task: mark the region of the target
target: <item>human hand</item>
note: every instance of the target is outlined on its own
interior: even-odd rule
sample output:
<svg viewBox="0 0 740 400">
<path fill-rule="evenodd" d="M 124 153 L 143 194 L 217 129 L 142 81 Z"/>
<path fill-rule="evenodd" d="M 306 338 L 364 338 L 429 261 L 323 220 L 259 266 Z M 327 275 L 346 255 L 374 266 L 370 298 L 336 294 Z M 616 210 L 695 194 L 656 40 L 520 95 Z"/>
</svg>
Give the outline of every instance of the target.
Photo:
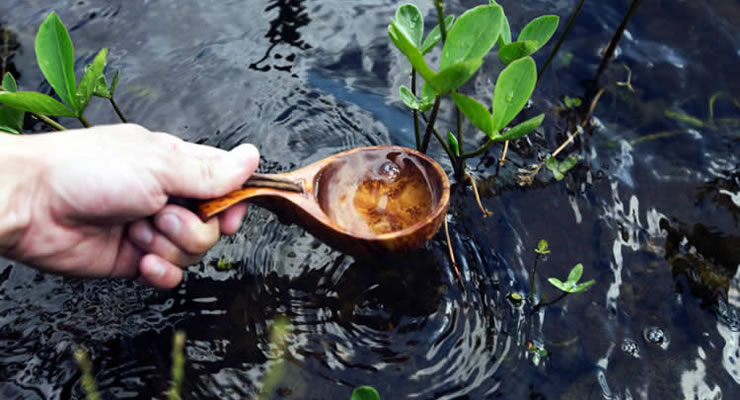
<svg viewBox="0 0 740 400">
<path fill-rule="evenodd" d="M 260 154 L 253 145 L 242 145 L 229 152 L 217 148 L 189 143 L 171 135 L 149 131 L 137 125 L 121 124 L 47 134 L 7 137 L 0 144 L 0 154 L 10 154 L 0 164 L 13 163 L 11 171 L 1 169 L 0 202 L 7 200 L 12 229 L 3 229 L 0 219 L 0 240 L 5 232 L 4 255 L 45 271 L 80 277 L 137 278 L 143 283 L 159 288 L 171 288 L 179 284 L 183 276 L 182 267 L 199 262 L 205 252 L 217 242 L 221 234 L 233 234 L 238 230 L 247 210 L 246 204 L 241 203 L 204 223 L 197 215 L 183 207 L 167 203 L 170 196 L 204 199 L 220 196 L 239 188 L 257 168 Z"/>
</svg>

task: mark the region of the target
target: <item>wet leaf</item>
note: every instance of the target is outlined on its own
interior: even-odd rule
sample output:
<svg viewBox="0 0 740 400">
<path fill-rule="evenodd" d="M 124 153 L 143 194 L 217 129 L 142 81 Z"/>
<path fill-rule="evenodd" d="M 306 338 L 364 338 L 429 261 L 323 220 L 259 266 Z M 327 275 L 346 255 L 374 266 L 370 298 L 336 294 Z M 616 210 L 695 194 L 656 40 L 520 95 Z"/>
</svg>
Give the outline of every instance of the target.
<svg viewBox="0 0 740 400">
<path fill-rule="evenodd" d="M 552 277 L 550 277 L 547 281 L 557 288 L 562 291 L 570 293 L 570 291 L 574 288 L 570 286 L 569 287 L 568 282 L 563 282 L 556 278 Z"/>
<path fill-rule="evenodd" d="M 453 132 L 448 132 L 448 143 L 454 155 L 459 156 L 460 152 L 459 150 L 459 146 L 457 138 L 451 133 Z"/>
<path fill-rule="evenodd" d="M 421 106 L 421 103 L 408 87 L 402 85 L 399 89 L 399 94 L 401 99 L 405 105 L 412 109 L 418 110 Z"/>
<path fill-rule="evenodd" d="M 464 115 L 470 120 L 473 125 L 488 135 L 492 139 L 496 137 L 496 133 L 493 129 L 493 122 L 492 117 L 485 105 L 470 97 L 457 93 L 450 93 L 451 97 L 453 101 Z"/>
<path fill-rule="evenodd" d="M 536 18 L 529 22 L 521 31 L 517 39 L 518 42 L 525 41 L 536 41 L 538 45 L 535 51 L 545 45 L 553 35 L 557 29 L 559 22 L 559 17 L 556 15 L 545 15 Z"/>
<path fill-rule="evenodd" d="M 51 97 L 41 93 L 26 91 L 14 92 L 16 93 L 6 92 L 0 92 L 0 103 L 6 104 L 16 109 L 45 115 L 56 116 L 74 117 L 77 116 L 76 112 L 69 109 L 64 105 Z"/>
<path fill-rule="evenodd" d="M 402 30 L 411 40 L 414 46 L 418 48 L 421 46 L 424 26 L 423 17 L 418 8 L 412 4 L 402 4 L 397 10 L 395 18 L 397 28 Z"/>
<path fill-rule="evenodd" d="M 569 156 L 566 159 L 559 163 L 559 165 L 558 169 L 563 173 L 567 172 L 569 170 L 575 166 L 578 162 L 580 158 L 578 154 L 573 154 Z"/>
<path fill-rule="evenodd" d="M 114 75 L 114 77 L 110 86 L 109 89 L 111 96 L 115 93 L 120 77 L 120 71 L 117 70 Z"/>
<path fill-rule="evenodd" d="M 457 89 L 469 80 L 477 71 L 483 63 L 483 58 L 474 58 L 447 67 L 431 78 L 427 82 L 434 90 L 439 95 L 445 95 L 452 91 Z"/>
<path fill-rule="evenodd" d="M 508 140 L 515 140 L 524 136 L 532 132 L 541 125 L 544 119 L 545 114 L 540 114 L 515 126 L 504 133 L 496 139 L 505 141 Z"/>
<path fill-rule="evenodd" d="M 428 53 L 436 44 L 440 42 L 442 37 L 440 28 L 438 23 L 430 32 L 425 39 L 421 47 L 421 53 L 424 54 Z M 453 25 L 455 17 L 452 15 L 448 15 L 445 19 L 445 24 L 446 30 L 448 33 Z"/>
<path fill-rule="evenodd" d="M 481 5 L 467 11 L 459 17 L 449 32 L 443 48 L 439 69 L 443 70 L 450 66 L 474 59 L 482 59 L 491 49 L 495 44 L 501 32 L 503 25 L 503 11 L 501 7 L 496 5 Z"/>
<path fill-rule="evenodd" d="M 595 284 L 595 280 L 591 280 L 584 282 L 577 285 L 573 289 L 572 293 L 580 293 L 584 292 L 589 289 Z"/>
<path fill-rule="evenodd" d="M 74 50 L 72 42 L 66 28 L 56 13 L 52 12 L 40 26 L 35 42 L 35 51 L 38 64 L 43 74 L 63 103 L 76 111 L 77 104 L 75 100 L 76 86 L 74 71 Z"/>
<path fill-rule="evenodd" d="M 428 66 L 418 48 L 414 46 L 412 39 L 405 33 L 398 28 L 394 19 L 391 19 L 391 23 L 388 27 L 389 36 L 394 44 L 407 58 L 416 71 L 422 76 L 425 81 L 429 81 L 436 74 Z"/>
<path fill-rule="evenodd" d="M 504 11 L 503 21 L 503 25 L 501 33 L 497 41 L 498 47 L 502 47 L 510 43 L 512 38 L 510 25 Z M 495 0 L 490 0 L 490 5 L 498 5 Z"/>
<path fill-rule="evenodd" d="M 564 96 L 564 103 L 567 108 L 574 108 L 578 107 L 582 104 L 582 100 L 578 97 L 576 97 Z"/>
<path fill-rule="evenodd" d="M 104 81 L 103 71 L 107 62 L 106 60 L 108 48 L 103 48 L 96 56 L 92 65 L 88 65 L 84 74 L 80 82 L 76 93 L 77 111 L 82 114 L 94 93 L 96 85 L 98 85 L 101 79 Z"/>
<path fill-rule="evenodd" d="M 575 284 L 581 277 L 583 273 L 583 265 L 580 263 L 578 264 L 572 268 L 567 279 L 567 281 L 575 285 Z"/>
<path fill-rule="evenodd" d="M 380 397 L 378 393 L 373 387 L 369 386 L 359 386 L 353 390 L 350 400 L 380 400 Z"/>
<path fill-rule="evenodd" d="M 420 111 L 427 111 L 432 108 L 436 95 L 434 89 L 429 85 L 425 83 L 422 88 L 421 97 L 421 104 Z"/>
<path fill-rule="evenodd" d="M 523 108 L 526 104 L 534 90 L 537 78 L 537 73 L 534 61 L 531 57 L 526 57 L 513 62 L 502 71 L 498 77 L 494 92 L 493 101 L 493 116 L 494 130 L 499 131 L 507 125 Z"/>
<path fill-rule="evenodd" d="M 18 134 L 22 133 L 24 116 L 25 112 L 6 105 L 1 107 L 0 108 L 0 131 Z M 13 76 L 8 71 L 3 77 L 2 82 L 2 86 L 5 91 L 13 93 L 17 91 L 17 84 Z"/>
<path fill-rule="evenodd" d="M 549 155 L 548 155 L 545 161 L 545 165 L 553 174 L 556 180 L 562 180 L 565 176 L 560 172 L 558 160 L 553 157 Z"/>
<path fill-rule="evenodd" d="M 498 57 L 503 63 L 507 65 L 516 60 L 530 55 L 536 52 L 538 48 L 538 42 L 530 40 L 526 41 L 519 41 L 510 43 L 501 47 L 498 52 Z"/>
</svg>

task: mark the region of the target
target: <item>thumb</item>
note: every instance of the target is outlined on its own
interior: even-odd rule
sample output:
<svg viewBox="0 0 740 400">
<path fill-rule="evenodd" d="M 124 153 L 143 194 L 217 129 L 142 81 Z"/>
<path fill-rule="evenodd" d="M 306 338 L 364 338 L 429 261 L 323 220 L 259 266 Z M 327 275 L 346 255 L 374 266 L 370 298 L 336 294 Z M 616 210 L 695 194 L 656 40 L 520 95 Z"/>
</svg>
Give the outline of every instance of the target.
<svg viewBox="0 0 740 400">
<path fill-rule="evenodd" d="M 202 199 L 208 199 L 224 195 L 234 190 L 239 189 L 254 172 L 259 164 L 259 151 L 253 144 L 243 144 L 227 152 L 222 150 L 215 156 L 212 148 L 202 149 L 201 154 L 210 154 L 204 158 L 190 155 L 193 149 L 177 154 L 176 159 L 169 167 L 162 183 L 163 188 L 167 195 Z M 200 147 L 208 147 L 203 145 L 185 144 Z"/>
</svg>

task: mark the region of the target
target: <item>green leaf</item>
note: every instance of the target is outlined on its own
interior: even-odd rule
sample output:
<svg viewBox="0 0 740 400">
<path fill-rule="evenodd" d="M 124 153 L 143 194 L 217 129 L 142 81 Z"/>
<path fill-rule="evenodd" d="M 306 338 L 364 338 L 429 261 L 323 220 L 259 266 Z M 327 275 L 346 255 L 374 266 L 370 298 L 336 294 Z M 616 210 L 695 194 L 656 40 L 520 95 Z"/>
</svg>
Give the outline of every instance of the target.
<svg viewBox="0 0 740 400">
<path fill-rule="evenodd" d="M 572 293 L 580 293 L 585 291 L 595 284 L 595 280 L 590 280 L 579 284 L 574 287 Z"/>
<path fill-rule="evenodd" d="M 515 126 L 496 138 L 498 140 L 515 140 L 527 135 L 532 132 L 538 127 L 540 126 L 544 119 L 545 114 L 541 114 Z"/>
<path fill-rule="evenodd" d="M 111 96 L 115 93 L 120 77 L 120 71 L 117 70 L 114 75 L 114 77 L 110 86 L 109 89 Z"/>
<path fill-rule="evenodd" d="M 556 278 L 552 277 L 550 277 L 549 279 L 548 277 L 548 282 L 552 284 L 554 286 L 562 291 L 567 292 L 568 292 L 573 289 L 566 284 L 568 283 L 565 283 Z"/>
<path fill-rule="evenodd" d="M 92 65 L 88 65 L 77 89 L 76 98 L 76 102 L 77 111 L 82 114 L 89 102 L 95 90 L 95 87 L 100 84 L 101 77 L 104 81 L 103 71 L 107 62 L 106 60 L 108 48 L 103 48 L 96 56 Z"/>
<path fill-rule="evenodd" d="M 436 95 L 435 91 L 430 85 L 425 82 L 422 88 L 421 97 L 421 105 L 420 110 L 425 112 L 432 108 Z"/>
<path fill-rule="evenodd" d="M 536 41 L 538 45 L 535 51 L 545 45 L 553 35 L 557 29 L 559 22 L 559 17 L 556 15 L 545 15 L 536 18 L 529 22 L 521 31 L 517 39 L 518 42 L 525 41 Z"/>
<path fill-rule="evenodd" d="M 574 108 L 578 107 L 582 104 L 582 100 L 578 97 L 571 97 L 566 95 L 565 97 L 564 95 L 564 102 L 567 108 Z"/>
<path fill-rule="evenodd" d="M 78 112 L 75 99 L 76 83 L 74 72 L 74 50 L 72 42 L 66 28 L 56 13 L 52 12 L 41 25 L 35 41 L 35 52 L 39 66 L 43 74 L 63 103 Z"/>
<path fill-rule="evenodd" d="M 422 76 L 425 81 L 429 81 L 435 74 L 427 65 L 420 51 L 413 43 L 411 38 L 398 27 L 394 19 L 391 19 L 391 23 L 388 27 L 388 32 L 391 39 L 396 46 L 407 58 L 416 71 Z"/>
<path fill-rule="evenodd" d="M 560 172 L 558 160 L 556 159 L 550 155 L 548 155 L 545 161 L 545 165 L 553 174 L 556 180 L 562 180 L 565 176 Z"/>
<path fill-rule="evenodd" d="M 531 57 L 526 57 L 513 62 L 502 71 L 498 77 L 494 92 L 493 101 L 493 115 L 494 129 L 499 131 L 507 125 L 522 109 L 529 99 L 534 90 L 537 78 L 537 73 L 534 61 Z"/>
<path fill-rule="evenodd" d="M 380 400 L 380 397 L 377 391 L 373 388 L 369 386 L 359 386 L 352 391 L 351 400 Z"/>
<path fill-rule="evenodd" d="M 457 93 L 451 93 L 450 95 L 453 101 L 464 115 L 470 120 L 473 125 L 488 135 L 492 139 L 496 136 L 496 132 L 493 129 L 493 122 L 492 117 L 485 105 L 470 97 Z"/>
<path fill-rule="evenodd" d="M 457 139 L 452 133 L 453 132 L 448 132 L 448 143 L 454 155 L 458 156 L 460 155 L 459 146 Z"/>
<path fill-rule="evenodd" d="M 690 115 L 679 110 L 665 110 L 664 115 L 669 118 L 676 120 L 695 127 L 700 128 L 704 126 L 704 123 L 699 119 Z"/>
<path fill-rule="evenodd" d="M 559 167 L 560 172 L 564 173 L 566 172 L 575 166 L 578 162 L 580 158 L 577 154 L 573 154 L 569 156 L 566 159 L 559 163 Z"/>
<path fill-rule="evenodd" d="M 550 253 L 549 248 L 549 243 L 545 240 L 543 239 L 538 242 L 538 246 L 534 251 L 542 255 L 545 255 Z"/>
<path fill-rule="evenodd" d="M 568 276 L 567 281 L 575 285 L 581 277 L 583 273 L 583 265 L 580 263 L 578 264 L 572 268 Z"/>
<path fill-rule="evenodd" d="M 444 95 L 454 90 L 456 90 L 469 80 L 477 71 L 483 63 L 483 58 L 475 58 L 452 65 L 444 69 L 427 81 L 427 82 L 434 90 L 439 95 Z"/>
<path fill-rule="evenodd" d="M 421 103 L 408 87 L 402 85 L 399 89 L 399 93 L 401 99 L 405 105 L 412 109 L 417 110 L 421 107 Z"/>
<path fill-rule="evenodd" d="M 440 27 L 438 23 L 430 32 L 425 39 L 421 47 L 421 53 L 424 54 L 428 53 L 436 44 L 440 42 L 442 37 Z M 450 15 L 445 18 L 445 24 L 446 30 L 448 33 L 453 24 L 455 17 L 452 15 Z"/>
<path fill-rule="evenodd" d="M 519 41 L 510 43 L 501 47 L 498 52 L 498 57 L 503 63 L 507 65 L 516 60 L 533 54 L 539 47 L 537 41 L 530 40 L 528 41 Z"/>
<path fill-rule="evenodd" d="M 511 31 L 510 24 L 504 12 L 502 32 L 497 41 L 498 46 L 501 47 L 505 46 L 507 44 L 511 43 Z M 490 5 L 498 5 L 498 3 L 494 0 L 490 0 Z"/>
<path fill-rule="evenodd" d="M 51 97 L 41 93 L 28 91 L 13 92 L 0 92 L 0 102 L 16 109 L 46 115 L 55 116 L 76 117 L 77 113 L 69 109 L 64 105 Z"/>
<path fill-rule="evenodd" d="M 3 75 L 2 83 L 1 85 L 4 90 L 10 92 L 16 92 L 17 90 L 17 84 L 15 79 L 10 72 L 6 72 L 4 76 Z"/>
<path fill-rule="evenodd" d="M 411 40 L 415 47 L 419 48 L 421 45 L 424 27 L 423 16 L 417 7 L 412 4 L 402 4 L 397 10 L 395 17 L 397 28 L 402 30 Z"/>
<path fill-rule="evenodd" d="M 23 127 L 24 111 L 15 109 L 9 106 L 5 105 L 5 106 L 0 107 L 0 131 L 7 132 L 15 134 L 21 134 Z"/>
<path fill-rule="evenodd" d="M 503 24 L 503 11 L 501 7 L 496 5 L 482 5 L 471 9 L 462 14 L 449 32 L 441 54 L 440 71 L 448 67 L 469 60 L 483 58 L 494 46 L 501 32 Z"/>
</svg>

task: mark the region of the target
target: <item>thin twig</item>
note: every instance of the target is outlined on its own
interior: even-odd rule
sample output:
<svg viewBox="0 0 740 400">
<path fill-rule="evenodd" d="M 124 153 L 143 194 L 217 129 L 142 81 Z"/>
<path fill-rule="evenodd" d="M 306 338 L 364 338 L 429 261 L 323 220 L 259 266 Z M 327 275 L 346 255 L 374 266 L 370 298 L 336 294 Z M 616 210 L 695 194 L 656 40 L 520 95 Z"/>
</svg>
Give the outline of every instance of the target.
<svg viewBox="0 0 740 400">
<path fill-rule="evenodd" d="M 466 174 L 466 178 L 471 182 L 471 184 L 477 204 L 484 215 L 484 217 L 488 217 L 493 215 L 493 213 L 485 208 L 482 204 L 475 181 L 470 174 Z"/>
<path fill-rule="evenodd" d="M 459 283 L 462 284 L 461 280 L 461 276 L 456 262 L 454 252 L 452 247 L 449 233 L 448 224 L 446 216 L 445 215 L 444 223 L 446 239 L 450 258 L 453 268 Z"/>
<path fill-rule="evenodd" d="M 119 108 L 113 97 L 110 97 L 109 100 L 111 104 L 119 118 L 123 123 L 127 123 L 128 122 L 127 120 Z"/>
<path fill-rule="evenodd" d="M 601 88 L 594 97 L 585 118 L 584 119 L 581 124 L 581 128 L 585 128 L 592 115 L 597 103 L 604 92 L 606 88 Z M 551 155 L 551 157 L 557 156 L 568 144 L 572 143 L 576 136 L 584 130 L 582 129 L 576 131 L 573 135 L 569 136 L 567 140 L 558 147 Z"/>
<path fill-rule="evenodd" d="M 415 137 L 416 145 L 416 149 L 420 151 L 421 145 L 421 137 L 419 123 L 419 111 L 413 108 L 413 118 Z M 411 76 L 412 76 L 411 83 L 411 89 L 412 93 L 416 98 L 417 75 L 416 71 L 412 67 Z"/>
<path fill-rule="evenodd" d="M 499 158 L 499 162 L 501 166 L 503 166 L 506 160 L 506 157 L 509 145 L 509 140 L 505 141 L 504 146 L 501 157 Z"/>
<path fill-rule="evenodd" d="M 548 58 L 539 71 L 537 80 L 539 81 L 544 72 L 551 62 L 555 55 L 559 50 L 566 37 L 569 33 L 585 1 L 586 0 L 580 0 L 580 1 L 574 12 L 571 16 L 563 33 L 560 37 L 558 41 L 553 49 L 550 54 Z"/>
<path fill-rule="evenodd" d="M 490 148 L 491 145 L 497 141 L 490 139 L 488 139 L 488 141 L 475 150 L 470 152 L 461 154 L 460 157 L 465 159 L 469 158 L 474 157 L 483 153 Z"/>
<path fill-rule="evenodd" d="M 613 56 L 617 46 L 625 30 L 628 23 L 636 12 L 642 0 L 633 0 L 629 10 L 622 21 L 605 52 L 596 74 L 594 81 L 598 85 L 599 78 L 606 68 L 609 62 Z"/>
<path fill-rule="evenodd" d="M 35 113 L 31 113 L 32 116 L 40 120 L 55 131 L 62 131 L 67 130 L 63 126 L 50 118 L 44 115 Z"/>
<path fill-rule="evenodd" d="M 78 119 L 82 124 L 83 126 L 87 128 L 91 127 L 91 125 L 88 120 L 83 116 L 85 115 L 80 114 L 80 115 L 78 118 Z"/>
<path fill-rule="evenodd" d="M 443 45 L 446 41 L 447 35 L 446 26 L 444 22 L 445 15 L 444 14 L 444 1 L 440 0 L 435 0 L 434 4 L 437 12 L 438 20 Z"/>
<path fill-rule="evenodd" d="M 420 151 L 423 153 L 426 153 L 434 126 L 438 113 L 441 101 L 441 96 L 435 96 L 435 101 L 433 106 L 431 115 L 428 121 L 425 133 Z"/>
</svg>

